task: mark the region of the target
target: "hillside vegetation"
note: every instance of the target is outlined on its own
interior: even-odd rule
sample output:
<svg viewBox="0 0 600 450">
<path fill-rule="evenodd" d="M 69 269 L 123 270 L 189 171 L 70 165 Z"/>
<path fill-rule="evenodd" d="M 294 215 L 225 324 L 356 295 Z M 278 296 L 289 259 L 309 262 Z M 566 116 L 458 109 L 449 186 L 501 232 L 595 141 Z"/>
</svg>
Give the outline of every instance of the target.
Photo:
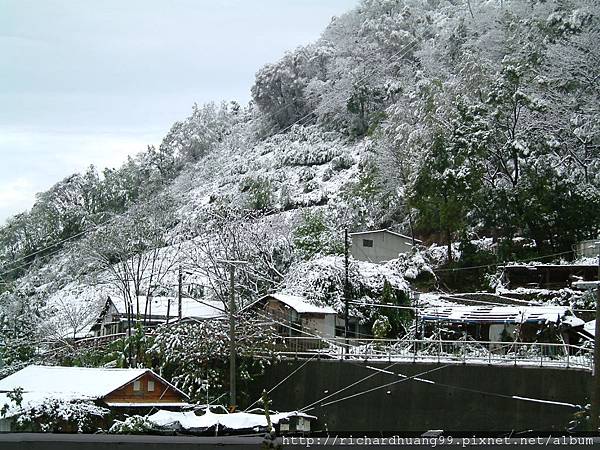
<svg viewBox="0 0 600 450">
<path fill-rule="evenodd" d="M 499 260 L 568 253 L 576 241 L 597 236 L 600 228 L 600 48 L 599 5 L 591 0 L 363 0 L 358 8 L 332 20 L 318 41 L 296 49 L 258 71 L 249 106 L 226 102 L 194 106 L 190 117 L 175 123 L 160 145 L 129 158 L 122 167 L 98 172 L 94 167 L 66 178 L 38 196 L 33 209 L 13 217 L 0 229 L 1 315 L 15 360 L 26 360 L 33 348 L 16 345 L 31 336 L 48 336 L 48 317 L 78 316 L 72 322 L 91 317 L 110 290 L 131 297 L 175 293 L 179 264 L 187 270 L 186 289 L 225 299 L 227 291 L 227 267 L 218 264 L 218 258 L 245 259 L 252 264 L 237 273 L 242 303 L 277 287 L 306 294 L 315 301 L 339 305 L 342 292 L 340 280 L 344 230 L 390 228 L 448 248 L 445 258 L 419 254 L 399 260 L 385 269 L 355 266 L 351 280 L 357 296 L 380 297 L 387 281 L 400 290 L 406 280 L 430 272 L 429 264 L 453 262 L 452 244 L 487 237 L 498 243 Z M 82 297 L 87 301 L 69 303 L 64 299 Z M 485 252 L 471 261 L 487 261 Z"/>
</svg>

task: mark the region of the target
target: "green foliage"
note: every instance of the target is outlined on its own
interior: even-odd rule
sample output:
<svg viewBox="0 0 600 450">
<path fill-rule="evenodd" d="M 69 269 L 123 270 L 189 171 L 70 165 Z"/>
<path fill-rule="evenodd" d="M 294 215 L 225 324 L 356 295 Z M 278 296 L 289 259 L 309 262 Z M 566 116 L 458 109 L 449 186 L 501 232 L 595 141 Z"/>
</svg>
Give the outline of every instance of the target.
<svg viewBox="0 0 600 450">
<path fill-rule="evenodd" d="M 495 273 L 498 260 L 497 256 L 490 251 L 482 248 L 475 244 L 469 239 L 464 234 L 459 244 L 460 254 L 459 259 L 443 266 L 444 269 L 458 269 L 456 270 L 446 270 L 438 272 L 439 279 L 447 288 L 458 291 L 468 292 L 484 290 L 488 287 L 486 279 L 488 275 Z M 459 270 L 464 268 L 470 268 L 467 270 Z"/>
<path fill-rule="evenodd" d="M 381 308 L 380 314 L 384 315 L 387 317 L 391 327 L 389 335 L 392 337 L 398 337 L 404 335 L 409 328 L 412 321 L 412 315 L 410 310 L 397 308 Z M 402 291 L 395 291 L 389 281 L 385 279 L 381 299 L 381 303 L 397 306 L 408 307 L 410 306 L 409 298 L 407 293 Z"/>
<path fill-rule="evenodd" d="M 367 84 L 355 84 L 353 90 L 347 103 L 347 110 L 352 114 L 348 128 L 349 133 L 352 137 L 357 138 L 361 137 L 373 132 L 373 130 L 385 117 L 385 113 L 381 110 L 384 98 L 382 91 Z"/>
<path fill-rule="evenodd" d="M 308 211 L 302 213 L 302 223 L 293 230 L 293 243 L 295 248 L 304 259 L 309 259 L 316 255 L 340 254 L 344 252 L 343 241 L 343 236 L 337 230 L 335 226 L 327 216 L 322 211 L 314 212 Z"/>
<path fill-rule="evenodd" d="M 384 339 L 388 337 L 390 332 L 392 328 L 388 317 L 384 315 L 380 315 L 373 324 L 372 329 L 373 336 L 377 339 Z"/>
<path fill-rule="evenodd" d="M 466 224 L 468 211 L 472 205 L 474 194 L 479 187 L 481 180 L 477 166 L 469 161 L 469 150 L 457 136 L 447 137 L 440 132 L 436 134 L 433 142 L 423 161 L 422 166 L 412 187 L 409 200 L 410 205 L 419 211 L 419 224 L 422 230 L 435 230 L 445 235 L 447 244 L 450 248 L 454 233 L 464 228 Z M 451 260 L 450 249 L 447 256 Z"/>
<path fill-rule="evenodd" d="M 205 401 L 208 394 L 217 396 L 228 387 L 229 343 L 228 322 L 219 320 L 179 323 L 157 328 L 154 345 L 147 351 L 153 367 L 194 400 Z M 248 392 L 247 386 L 259 375 L 263 373 L 264 365 L 270 361 L 274 337 L 273 330 L 266 326 L 262 320 L 255 320 L 251 317 L 244 315 L 238 322 L 236 328 L 236 346 L 239 393 Z"/>
<path fill-rule="evenodd" d="M 532 257 L 536 254 L 543 254 L 569 251 L 576 242 L 596 236 L 600 230 L 600 189 L 592 184 L 570 180 L 548 167 L 540 166 L 524 169 L 518 188 L 497 190 L 485 201 L 481 202 L 484 223 L 498 227 L 500 234 L 507 238 L 520 236 L 532 239 L 535 243 L 535 250 L 528 255 L 514 247 L 509 240 L 501 245 L 501 257 L 511 254 L 519 254 L 525 257 Z"/>
<path fill-rule="evenodd" d="M 242 192 L 247 192 L 247 204 L 248 208 L 256 210 L 267 210 L 273 208 L 274 202 L 274 198 L 273 189 L 271 183 L 267 178 L 259 177 L 251 177 L 247 178 L 242 188 Z"/>
<path fill-rule="evenodd" d="M 5 292 L 0 299 L 0 350 L 0 375 L 8 375 L 33 362 L 38 356 L 38 345 L 36 341 L 37 329 L 40 319 L 39 305 L 37 305 L 35 300 L 28 299 L 23 292 Z"/>
<path fill-rule="evenodd" d="M 360 171 L 356 181 L 350 182 L 343 188 L 342 195 L 347 210 L 345 212 L 350 228 L 355 229 L 359 229 L 370 228 L 376 226 L 386 226 L 390 223 L 383 224 L 383 217 L 388 216 L 394 201 L 395 194 L 385 190 L 383 183 L 384 181 L 381 173 L 380 168 L 374 158 L 369 158 L 360 164 Z"/>
</svg>

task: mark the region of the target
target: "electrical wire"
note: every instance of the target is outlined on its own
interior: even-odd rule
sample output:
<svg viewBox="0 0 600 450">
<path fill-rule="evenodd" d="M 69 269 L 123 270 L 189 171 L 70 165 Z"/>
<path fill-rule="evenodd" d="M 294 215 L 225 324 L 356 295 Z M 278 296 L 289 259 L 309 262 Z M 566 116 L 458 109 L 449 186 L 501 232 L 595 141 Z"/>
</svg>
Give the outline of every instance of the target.
<svg viewBox="0 0 600 450">
<path fill-rule="evenodd" d="M 525 397 L 513 395 L 503 394 L 471 388 L 453 385 L 415 377 L 416 378 L 411 378 L 415 381 L 452 389 L 460 390 L 468 392 L 491 396 L 508 399 L 541 403 L 572 407 L 579 410 L 580 406 L 574 404 L 563 402 Z M 387 374 L 396 376 L 405 379 L 409 377 L 403 374 L 392 372 L 387 370 L 374 367 L 361 365 L 361 367 L 365 367 L 368 369 Z"/>
<path fill-rule="evenodd" d="M 320 355 L 317 353 L 298 367 L 268 391 L 267 390 L 267 394 L 270 394 L 272 392 L 290 378 L 296 373 L 304 367 L 310 362 L 317 358 Z M 246 412 L 261 400 L 263 398 L 259 398 L 247 407 L 244 411 Z"/>
<path fill-rule="evenodd" d="M 453 271 L 470 270 L 490 267 L 505 266 L 510 261 L 499 263 L 493 263 L 485 265 L 474 266 L 453 268 L 449 268 L 433 269 L 434 272 L 446 272 Z M 523 262 L 529 262 L 552 257 L 573 253 L 573 250 L 569 251 L 551 254 L 539 256 L 532 258 L 522 260 L 518 261 L 511 261 L 516 263 Z"/>
<path fill-rule="evenodd" d="M 326 399 L 326 397 L 317 401 L 312 403 L 311 405 L 315 405 L 319 402 L 319 407 L 323 407 L 328 406 L 366 394 L 381 389 L 397 384 L 408 381 L 421 376 L 434 372 L 441 370 L 450 366 L 450 364 L 446 364 L 417 374 L 406 378 L 389 383 L 384 384 L 379 386 L 355 393 L 351 395 L 337 399 L 324 403 L 320 403 L 322 400 Z M 316 409 L 316 406 L 309 406 L 298 411 L 302 412 L 307 412 Z"/>
</svg>

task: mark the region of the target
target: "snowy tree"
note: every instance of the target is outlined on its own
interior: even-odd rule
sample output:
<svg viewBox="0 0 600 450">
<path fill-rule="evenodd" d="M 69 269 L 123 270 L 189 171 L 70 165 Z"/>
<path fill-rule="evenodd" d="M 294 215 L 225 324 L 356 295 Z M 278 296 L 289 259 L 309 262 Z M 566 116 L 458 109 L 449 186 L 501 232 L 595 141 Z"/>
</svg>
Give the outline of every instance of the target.
<svg viewBox="0 0 600 450">
<path fill-rule="evenodd" d="M 185 322 L 161 327 L 157 330 L 154 345 L 149 350 L 149 354 L 162 374 L 167 377 L 179 388 L 198 401 L 206 401 L 208 396 L 212 394 L 213 399 L 219 397 L 227 385 L 229 353 L 229 326 L 226 321 L 218 320 Z M 242 385 L 252 382 L 253 377 L 259 374 L 272 357 L 275 343 L 275 332 L 262 316 L 255 316 L 248 312 L 236 315 L 236 350 L 238 374 Z"/>
<path fill-rule="evenodd" d="M 227 260 L 245 261 L 249 264 L 239 265 L 235 271 L 236 294 L 242 304 L 265 294 L 279 285 L 287 268 L 291 261 L 291 245 L 288 226 L 267 220 L 262 221 L 254 212 L 217 207 L 213 210 L 207 211 L 203 217 L 190 226 L 192 233 L 201 237 L 194 239 L 194 246 L 185 250 L 191 269 L 201 275 L 213 295 L 227 305 L 229 301 L 229 265 L 222 262 Z"/>
</svg>

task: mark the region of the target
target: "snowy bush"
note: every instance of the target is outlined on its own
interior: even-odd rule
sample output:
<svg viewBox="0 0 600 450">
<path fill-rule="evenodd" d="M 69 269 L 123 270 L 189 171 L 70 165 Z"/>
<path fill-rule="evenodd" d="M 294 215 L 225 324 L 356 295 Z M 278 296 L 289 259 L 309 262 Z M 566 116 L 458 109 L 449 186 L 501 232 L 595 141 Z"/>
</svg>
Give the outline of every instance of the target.
<svg viewBox="0 0 600 450">
<path fill-rule="evenodd" d="M 349 154 L 345 153 L 344 154 L 337 156 L 331 160 L 331 168 L 335 171 L 339 171 L 349 169 L 354 163 L 353 158 Z"/>
<path fill-rule="evenodd" d="M 343 244 L 341 236 L 334 223 L 332 217 L 323 211 L 318 211 L 314 212 L 309 210 L 302 213 L 302 222 L 293 230 L 293 239 L 294 247 L 304 259 L 310 259 L 316 255 L 339 254 L 343 252 Z"/>
<path fill-rule="evenodd" d="M 266 210 L 272 207 L 274 202 L 273 188 L 269 179 L 262 177 L 252 177 L 247 180 L 244 190 L 247 191 L 247 205 L 250 209 L 259 210 Z"/>
<path fill-rule="evenodd" d="M 132 435 L 141 434 L 147 434 L 152 431 L 155 425 L 145 417 L 136 415 L 135 416 L 131 416 L 122 421 L 116 420 L 110 428 L 108 432 L 111 434 L 128 434 Z"/>
<path fill-rule="evenodd" d="M 88 433 L 97 431 L 104 418 L 110 414 L 110 410 L 106 408 L 98 406 L 90 401 L 71 401 L 66 399 L 52 398 L 46 398 L 41 402 L 30 405 L 26 405 L 19 408 L 12 414 L 16 419 L 17 428 L 21 430 L 28 430 L 40 432 L 67 432 Z"/>
<path fill-rule="evenodd" d="M 390 323 L 388 317 L 384 316 L 379 316 L 375 321 L 372 327 L 372 332 L 375 338 L 380 339 L 385 339 L 389 334 L 392 328 Z"/>
</svg>

